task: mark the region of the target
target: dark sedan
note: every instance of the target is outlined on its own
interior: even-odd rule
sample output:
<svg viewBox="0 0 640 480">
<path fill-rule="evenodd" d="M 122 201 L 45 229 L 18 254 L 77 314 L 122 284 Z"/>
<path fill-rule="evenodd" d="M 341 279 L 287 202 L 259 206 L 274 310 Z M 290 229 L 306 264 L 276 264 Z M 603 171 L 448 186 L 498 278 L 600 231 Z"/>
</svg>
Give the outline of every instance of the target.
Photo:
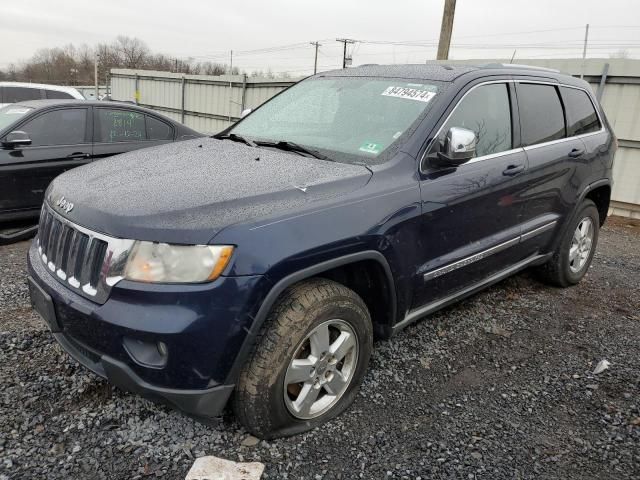
<svg viewBox="0 0 640 480">
<path fill-rule="evenodd" d="M 45 191 L 52 179 L 65 171 L 98 159 L 134 150 L 202 136 L 201 134 L 153 111 L 135 106 L 116 102 L 63 100 L 38 100 L 12 104 L 0 109 L 0 222 L 38 217 Z"/>
</svg>

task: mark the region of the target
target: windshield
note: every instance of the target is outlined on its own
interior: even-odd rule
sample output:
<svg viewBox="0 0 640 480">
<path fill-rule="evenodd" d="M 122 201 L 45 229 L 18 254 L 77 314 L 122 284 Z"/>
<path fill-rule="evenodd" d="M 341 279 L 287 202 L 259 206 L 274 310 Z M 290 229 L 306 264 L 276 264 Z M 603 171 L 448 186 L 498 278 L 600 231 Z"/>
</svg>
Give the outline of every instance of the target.
<svg viewBox="0 0 640 480">
<path fill-rule="evenodd" d="M 329 77 L 325 78 L 313 78 L 300 82 L 262 106 L 234 127 L 231 132 L 240 136 L 258 141 L 282 141 L 291 142 L 320 152 L 332 160 L 351 162 L 381 163 L 390 157 L 386 153 L 393 151 L 392 146 L 400 144 L 411 132 L 417 121 L 427 109 L 439 88 L 435 85 L 394 78 Z"/>
<path fill-rule="evenodd" d="M 29 107 L 10 105 L 0 108 L 0 130 L 2 130 L 10 125 L 33 109 Z"/>
</svg>

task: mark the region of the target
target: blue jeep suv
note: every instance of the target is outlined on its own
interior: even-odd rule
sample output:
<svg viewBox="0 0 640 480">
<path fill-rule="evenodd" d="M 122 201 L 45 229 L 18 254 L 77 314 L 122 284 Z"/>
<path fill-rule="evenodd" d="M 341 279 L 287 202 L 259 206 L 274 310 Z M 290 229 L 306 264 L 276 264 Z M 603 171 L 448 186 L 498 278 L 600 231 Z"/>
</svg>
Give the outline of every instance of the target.
<svg viewBox="0 0 640 480">
<path fill-rule="evenodd" d="M 534 267 L 551 284 L 564 287 L 578 283 L 588 270 L 609 205 L 613 159 L 617 141 L 586 82 L 549 70 L 522 66 L 372 65 L 314 75 L 292 86 L 216 136 L 128 153 L 73 170 L 56 178 L 47 191 L 38 234 L 29 251 L 29 282 L 32 302 L 62 347 L 77 361 L 117 386 L 170 404 L 196 417 L 216 417 L 229 402 L 241 424 L 263 439 L 308 430 L 341 413 L 352 403 L 366 371 L 374 338 L 388 338 L 410 323 L 527 267 Z"/>
</svg>

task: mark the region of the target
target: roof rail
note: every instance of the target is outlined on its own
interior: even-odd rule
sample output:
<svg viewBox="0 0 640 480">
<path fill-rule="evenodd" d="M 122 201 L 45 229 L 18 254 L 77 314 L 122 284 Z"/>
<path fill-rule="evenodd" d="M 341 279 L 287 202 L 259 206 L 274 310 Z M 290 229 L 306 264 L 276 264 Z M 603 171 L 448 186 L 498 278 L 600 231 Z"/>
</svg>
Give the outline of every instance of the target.
<svg viewBox="0 0 640 480">
<path fill-rule="evenodd" d="M 527 69 L 544 71 L 556 73 L 560 73 L 560 70 L 551 68 L 521 64 L 516 64 L 508 63 L 510 64 L 500 63 L 490 63 L 482 66 L 482 68 L 510 68 Z"/>
</svg>

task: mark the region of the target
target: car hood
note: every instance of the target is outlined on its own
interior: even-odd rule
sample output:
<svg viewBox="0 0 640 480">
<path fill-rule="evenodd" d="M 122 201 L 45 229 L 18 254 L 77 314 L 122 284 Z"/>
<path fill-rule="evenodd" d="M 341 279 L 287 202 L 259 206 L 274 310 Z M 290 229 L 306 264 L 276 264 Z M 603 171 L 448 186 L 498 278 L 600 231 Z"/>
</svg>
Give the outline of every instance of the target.
<svg viewBox="0 0 640 480">
<path fill-rule="evenodd" d="M 135 151 L 101 160 L 65 173 L 55 179 L 47 192 L 47 202 L 59 213 L 74 222 L 93 230 L 117 237 L 185 244 L 205 244 L 223 228 L 231 224 L 295 212 L 311 203 L 343 195 L 363 186 L 370 180 L 371 172 L 363 166 L 347 164 L 305 157 L 289 152 L 246 146 L 238 143 L 210 138 L 201 138 Z M 69 211 L 69 203 L 59 202 L 61 197 L 74 206 Z"/>
</svg>

